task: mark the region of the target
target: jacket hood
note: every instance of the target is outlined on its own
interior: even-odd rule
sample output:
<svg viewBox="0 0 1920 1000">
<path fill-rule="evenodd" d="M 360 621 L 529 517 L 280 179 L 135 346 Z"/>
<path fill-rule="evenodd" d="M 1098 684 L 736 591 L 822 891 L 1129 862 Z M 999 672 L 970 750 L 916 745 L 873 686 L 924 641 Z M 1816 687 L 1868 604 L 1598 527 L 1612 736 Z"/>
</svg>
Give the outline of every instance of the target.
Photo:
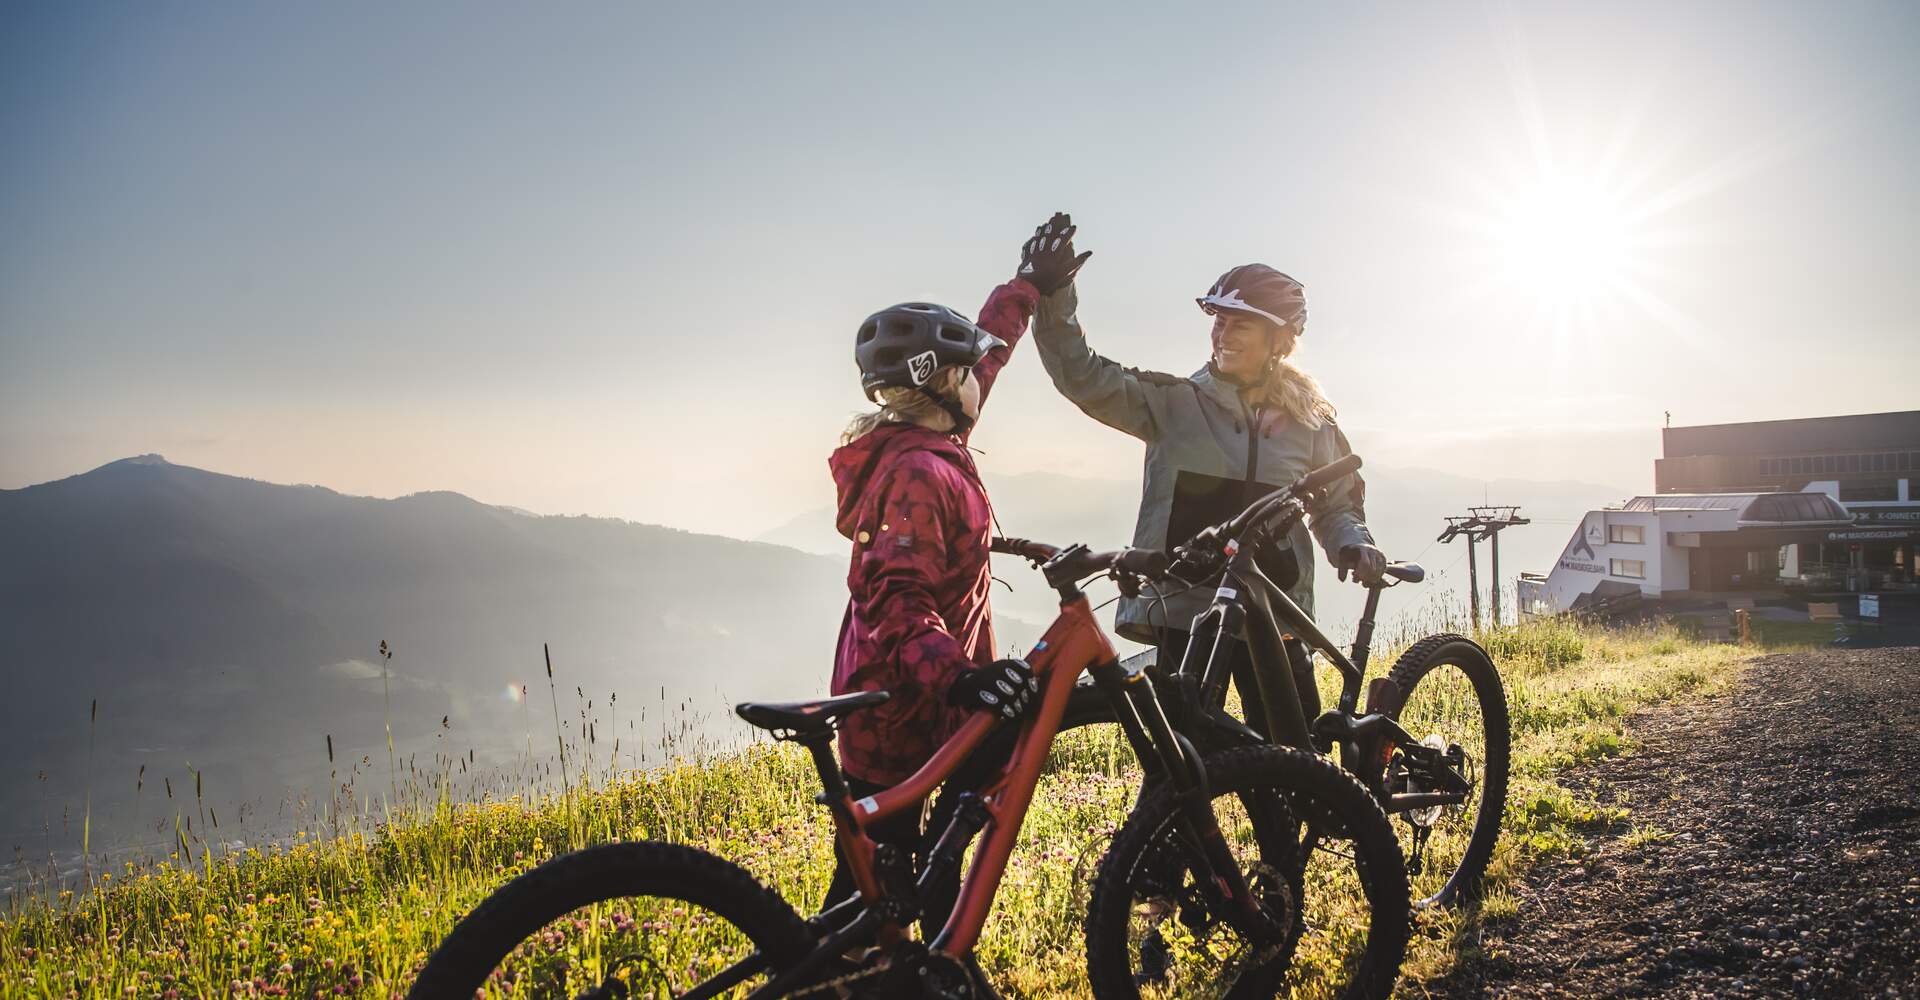
<svg viewBox="0 0 1920 1000">
<path fill-rule="evenodd" d="M 909 451 L 924 450 L 945 454 L 963 467 L 970 464 L 962 447 L 951 437 L 916 424 L 895 423 L 883 425 L 835 450 L 827 461 L 837 490 L 836 528 L 845 537 L 852 539 L 861 501 L 872 484 L 882 477 L 892 457 Z"/>
</svg>

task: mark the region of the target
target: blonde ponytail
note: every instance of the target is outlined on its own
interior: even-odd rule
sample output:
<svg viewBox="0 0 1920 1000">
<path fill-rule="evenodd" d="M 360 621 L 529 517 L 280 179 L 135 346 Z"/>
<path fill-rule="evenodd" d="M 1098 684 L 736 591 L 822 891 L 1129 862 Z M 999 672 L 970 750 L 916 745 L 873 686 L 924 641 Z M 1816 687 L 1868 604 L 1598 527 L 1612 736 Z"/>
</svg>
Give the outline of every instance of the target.
<svg viewBox="0 0 1920 1000">
<path fill-rule="evenodd" d="M 951 430 L 954 425 L 953 417 L 918 388 L 884 387 L 876 391 L 881 405 L 876 410 L 855 414 L 841 434 L 841 444 L 850 443 L 888 423 L 915 423 L 942 432 Z M 946 399 L 957 399 L 964 369 L 958 366 L 948 366 L 937 372 L 927 386 Z"/>
<path fill-rule="evenodd" d="M 1268 408 L 1281 410 L 1307 429 L 1316 429 L 1336 416 L 1336 411 L 1316 379 L 1288 361 L 1283 359 L 1276 362 L 1274 370 L 1267 380 L 1265 404 Z"/>
</svg>

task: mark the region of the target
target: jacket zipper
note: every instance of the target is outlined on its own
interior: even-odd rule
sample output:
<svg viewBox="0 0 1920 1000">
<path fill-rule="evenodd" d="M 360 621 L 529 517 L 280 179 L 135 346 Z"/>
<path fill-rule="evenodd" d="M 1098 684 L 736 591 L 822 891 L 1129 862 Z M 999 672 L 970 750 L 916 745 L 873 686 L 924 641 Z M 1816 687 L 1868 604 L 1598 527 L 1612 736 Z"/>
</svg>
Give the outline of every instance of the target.
<svg viewBox="0 0 1920 1000">
<path fill-rule="evenodd" d="M 1247 416 L 1248 446 L 1248 455 L 1244 485 L 1251 486 L 1256 480 L 1258 443 L 1260 439 L 1259 428 L 1259 420 L 1264 408 L 1257 406 L 1249 408 L 1243 398 L 1241 404 L 1243 411 Z"/>
</svg>

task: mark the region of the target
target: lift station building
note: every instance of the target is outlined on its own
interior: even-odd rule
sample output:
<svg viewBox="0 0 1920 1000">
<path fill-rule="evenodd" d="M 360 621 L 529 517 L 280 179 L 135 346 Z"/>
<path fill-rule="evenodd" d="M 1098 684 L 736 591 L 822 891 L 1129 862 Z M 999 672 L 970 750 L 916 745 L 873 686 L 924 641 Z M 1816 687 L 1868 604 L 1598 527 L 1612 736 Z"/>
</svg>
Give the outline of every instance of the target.
<svg viewBox="0 0 1920 1000">
<path fill-rule="evenodd" d="M 1671 428 L 1663 430 L 1663 456 L 1655 461 L 1655 493 L 1585 514 L 1554 565 L 1545 573 L 1522 573 L 1518 586 L 1519 607 L 1532 614 L 1562 612 L 1635 591 L 1647 598 L 1723 597 L 1729 594 L 1794 590 L 1812 595 L 1916 591 L 1915 557 L 1920 527 L 1920 411 L 1901 412 Z"/>
</svg>

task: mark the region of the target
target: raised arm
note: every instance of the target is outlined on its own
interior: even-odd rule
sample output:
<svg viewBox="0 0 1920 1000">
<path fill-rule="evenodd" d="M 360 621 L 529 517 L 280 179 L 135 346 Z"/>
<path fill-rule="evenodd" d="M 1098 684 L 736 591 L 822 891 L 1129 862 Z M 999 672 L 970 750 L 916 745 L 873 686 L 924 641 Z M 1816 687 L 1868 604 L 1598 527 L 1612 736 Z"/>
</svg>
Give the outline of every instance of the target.
<svg viewBox="0 0 1920 1000">
<path fill-rule="evenodd" d="M 982 409 L 1000 371 L 1009 361 L 1014 349 L 1027 330 L 1029 320 L 1040 297 L 1038 292 L 1028 280 L 1017 278 L 995 288 L 978 314 L 977 325 L 1005 342 L 1006 346 L 992 349 L 972 368 L 972 376 L 980 381 L 980 400 Z"/>
<path fill-rule="evenodd" d="M 1077 317 L 1077 291 L 1071 283 L 1040 300 L 1035 316 L 1034 341 L 1043 365 L 1057 389 L 1089 416 L 1125 433 L 1147 440 L 1155 436 L 1159 424 L 1158 415 L 1165 413 L 1166 394 L 1183 380 L 1168 378 L 1163 385 L 1094 352 L 1088 344 Z"/>
</svg>

